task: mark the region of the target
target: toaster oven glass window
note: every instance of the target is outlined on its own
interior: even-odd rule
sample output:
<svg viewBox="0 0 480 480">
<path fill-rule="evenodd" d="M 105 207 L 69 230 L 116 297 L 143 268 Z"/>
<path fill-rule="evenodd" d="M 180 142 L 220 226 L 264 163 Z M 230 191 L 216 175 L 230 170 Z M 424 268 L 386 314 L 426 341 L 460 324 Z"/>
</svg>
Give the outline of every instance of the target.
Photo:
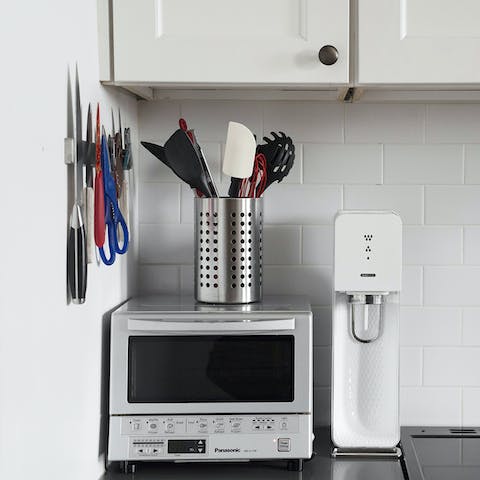
<svg viewBox="0 0 480 480">
<path fill-rule="evenodd" d="M 225 336 L 203 335 L 201 336 L 131 336 L 129 341 L 128 398 L 129 403 L 172 403 L 195 402 L 292 402 L 294 398 L 294 337 L 289 335 L 253 335 Z"/>
</svg>

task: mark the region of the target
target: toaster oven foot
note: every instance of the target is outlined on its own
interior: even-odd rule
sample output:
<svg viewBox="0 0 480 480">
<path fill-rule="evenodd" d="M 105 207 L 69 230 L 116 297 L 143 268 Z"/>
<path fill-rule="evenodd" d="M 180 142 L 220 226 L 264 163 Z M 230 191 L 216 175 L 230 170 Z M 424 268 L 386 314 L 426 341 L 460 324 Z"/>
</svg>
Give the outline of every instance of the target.
<svg viewBox="0 0 480 480">
<path fill-rule="evenodd" d="M 293 460 L 288 460 L 287 465 L 288 472 L 289 471 L 295 471 L 299 472 L 303 470 L 303 459 L 291 459 Z"/>
<path fill-rule="evenodd" d="M 136 464 L 133 462 L 126 461 L 122 461 L 121 463 L 120 461 L 120 468 L 123 473 L 135 473 L 136 469 Z"/>
</svg>

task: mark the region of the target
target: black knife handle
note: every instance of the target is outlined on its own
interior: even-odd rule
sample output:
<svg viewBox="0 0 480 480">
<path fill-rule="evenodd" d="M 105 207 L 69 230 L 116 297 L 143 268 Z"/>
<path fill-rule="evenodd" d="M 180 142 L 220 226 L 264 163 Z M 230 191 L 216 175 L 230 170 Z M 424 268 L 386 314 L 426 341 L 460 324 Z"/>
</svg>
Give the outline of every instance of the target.
<svg viewBox="0 0 480 480">
<path fill-rule="evenodd" d="M 68 280 L 71 294 L 72 302 L 76 304 L 84 303 L 86 290 L 87 278 L 87 267 L 86 246 L 84 225 L 76 227 L 70 227 L 67 249 L 67 262 Z"/>
<path fill-rule="evenodd" d="M 231 179 L 231 183 L 229 189 L 228 194 L 230 198 L 238 198 L 239 194 L 239 192 L 242 180 L 241 178 L 232 177 Z"/>
</svg>

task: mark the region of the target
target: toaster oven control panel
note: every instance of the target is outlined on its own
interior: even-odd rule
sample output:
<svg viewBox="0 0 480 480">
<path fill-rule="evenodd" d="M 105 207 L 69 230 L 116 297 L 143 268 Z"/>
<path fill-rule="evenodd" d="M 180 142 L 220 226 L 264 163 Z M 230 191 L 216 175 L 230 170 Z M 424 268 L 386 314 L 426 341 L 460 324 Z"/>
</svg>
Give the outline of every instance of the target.
<svg viewBox="0 0 480 480">
<path fill-rule="evenodd" d="M 299 428 L 299 419 L 297 415 L 267 415 L 245 416 L 207 416 L 177 416 L 173 417 L 161 416 L 150 416 L 122 417 L 122 435 L 146 435 L 159 436 L 211 434 L 240 434 L 255 433 L 259 434 L 272 433 L 297 433 Z"/>
<path fill-rule="evenodd" d="M 109 421 L 109 432 L 108 461 L 181 461 L 267 459 L 281 459 L 310 458 L 312 454 L 313 432 L 313 420 L 311 414 L 256 414 L 182 415 L 111 415 Z"/>
</svg>

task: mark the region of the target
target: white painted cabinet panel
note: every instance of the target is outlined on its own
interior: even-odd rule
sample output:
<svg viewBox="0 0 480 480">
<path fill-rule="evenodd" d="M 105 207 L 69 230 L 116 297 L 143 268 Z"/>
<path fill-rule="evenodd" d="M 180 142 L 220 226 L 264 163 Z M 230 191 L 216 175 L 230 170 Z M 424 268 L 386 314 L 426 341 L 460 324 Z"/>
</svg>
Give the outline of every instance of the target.
<svg viewBox="0 0 480 480">
<path fill-rule="evenodd" d="M 336 85 L 348 83 L 349 0 L 113 0 L 113 36 L 114 80 L 116 84 L 201 85 Z M 319 62 L 318 51 L 324 45 L 333 45 L 338 51 L 338 61 L 329 67 Z"/>
<path fill-rule="evenodd" d="M 476 0 L 359 0 L 358 51 L 358 83 L 365 84 L 471 84 L 480 82 L 480 1 Z"/>
</svg>

